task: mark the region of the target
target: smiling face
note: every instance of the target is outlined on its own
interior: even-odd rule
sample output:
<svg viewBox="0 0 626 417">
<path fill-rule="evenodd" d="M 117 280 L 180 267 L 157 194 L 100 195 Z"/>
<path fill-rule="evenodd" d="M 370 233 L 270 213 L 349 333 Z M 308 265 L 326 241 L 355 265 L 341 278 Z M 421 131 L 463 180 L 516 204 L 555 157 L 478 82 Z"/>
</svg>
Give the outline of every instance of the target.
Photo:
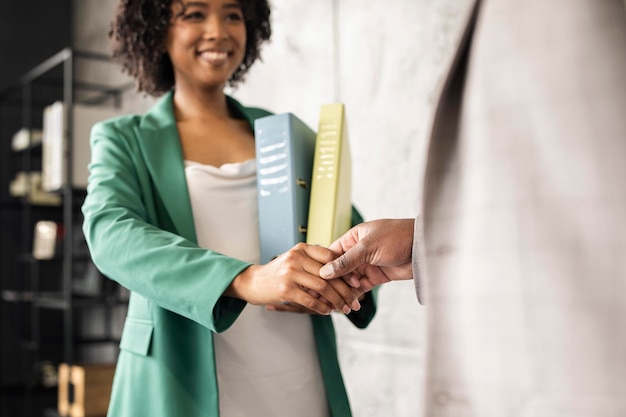
<svg viewBox="0 0 626 417">
<path fill-rule="evenodd" d="M 246 30 L 243 13 L 238 2 L 234 0 L 183 0 L 182 2 L 174 1 L 172 5 L 172 21 L 167 33 L 165 45 L 173 66 L 177 88 L 217 88 L 222 89 L 235 70 L 240 66 L 244 57 L 246 44 Z"/>
</svg>

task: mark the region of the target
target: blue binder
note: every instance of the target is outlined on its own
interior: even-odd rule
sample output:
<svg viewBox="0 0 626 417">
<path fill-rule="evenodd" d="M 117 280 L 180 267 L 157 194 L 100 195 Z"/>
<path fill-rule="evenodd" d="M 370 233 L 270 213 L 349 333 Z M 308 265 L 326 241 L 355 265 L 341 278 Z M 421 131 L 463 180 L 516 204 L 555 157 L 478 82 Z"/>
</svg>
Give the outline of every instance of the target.
<svg viewBox="0 0 626 417">
<path fill-rule="evenodd" d="M 257 185 L 261 262 L 264 264 L 291 248 L 296 244 L 306 240 L 306 229 L 308 218 L 311 179 L 316 137 L 316 133 L 296 116 L 291 113 L 284 113 L 256 119 L 254 128 L 257 164 Z"/>
</svg>

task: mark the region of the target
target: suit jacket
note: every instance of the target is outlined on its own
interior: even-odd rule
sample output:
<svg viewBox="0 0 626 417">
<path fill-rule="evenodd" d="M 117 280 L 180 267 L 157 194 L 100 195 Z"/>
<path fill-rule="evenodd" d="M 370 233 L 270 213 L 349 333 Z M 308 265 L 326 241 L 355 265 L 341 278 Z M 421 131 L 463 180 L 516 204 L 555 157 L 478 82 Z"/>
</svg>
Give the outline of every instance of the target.
<svg viewBox="0 0 626 417">
<path fill-rule="evenodd" d="M 484 0 L 468 11 L 467 25 L 435 113 L 427 157 L 422 216 L 417 218 L 414 248 L 414 274 L 419 297 L 426 303 L 427 325 L 425 416 L 508 417 L 614 417 L 626 415 L 626 168 L 626 9 L 623 0 Z"/>
<path fill-rule="evenodd" d="M 91 136 L 92 158 L 87 196 L 83 206 L 85 235 L 95 264 L 106 275 L 132 291 L 122 337 L 108 415 L 117 417 L 160 416 L 218 416 L 218 391 L 211 334 L 226 330 L 237 318 L 246 302 L 221 295 L 234 278 L 250 264 L 198 247 L 184 171 L 183 160 L 172 104 L 172 93 L 168 93 L 146 115 L 122 117 L 94 125 Z M 350 410 L 337 359 L 334 330 L 331 317 L 311 316 L 331 414 L 337 417 L 350 416 Z M 375 312 L 373 297 L 369 296 L 360 312 L 350 313 L 349 318 L 359 327 L 366 327 Z M 228 96 L 229 107 L 253 124 L 254 120 L 270 113 L 260 109 L 244 107 Z"/>
</svg>

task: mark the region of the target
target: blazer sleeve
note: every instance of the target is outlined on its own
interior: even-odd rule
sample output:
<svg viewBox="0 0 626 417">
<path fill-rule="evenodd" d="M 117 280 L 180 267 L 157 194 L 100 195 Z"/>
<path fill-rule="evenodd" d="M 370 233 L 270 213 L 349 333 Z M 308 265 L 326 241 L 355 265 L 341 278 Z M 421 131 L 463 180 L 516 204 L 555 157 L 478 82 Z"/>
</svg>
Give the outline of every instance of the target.
<svg viewBox="0 0 626 417">
<path fill-rule="evenodd" d="M 221 296 L 238 273 L 247 268 L 249 264 L 200 247 L 195 243 L 161 227 L 164 220 L 155 201 L 147 169 L 142 162 L 138 146 L 133 140 L 133 129 L 109 123 L 99 123 L 92 129 L 91 140 L 92 157 L 87 195 L 82 208 L 84 216 L 83 229 L 93 261 L 103 274 L 161 307 L 197 322 L 216 332 L 224 331 L 234 322 L 245 306 L 244 301 Z"/>
</svg>

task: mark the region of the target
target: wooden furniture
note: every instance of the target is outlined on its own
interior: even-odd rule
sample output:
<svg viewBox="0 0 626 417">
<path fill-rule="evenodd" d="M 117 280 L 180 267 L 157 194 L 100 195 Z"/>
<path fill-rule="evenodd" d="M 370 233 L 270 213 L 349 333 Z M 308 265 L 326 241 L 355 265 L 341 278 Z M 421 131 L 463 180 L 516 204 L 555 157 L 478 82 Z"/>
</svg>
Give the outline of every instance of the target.
<svg viewBox="0 0 626 417">
<path fill-rule="evenodd" d="M 114 372 L 114 364 L 95 364 L 73 365 L 63 363 L 59 365 L 58 405 L 57 409 L 60 416 L 65 417 L 105 417 L 108 408 Z"/>
</svg>

